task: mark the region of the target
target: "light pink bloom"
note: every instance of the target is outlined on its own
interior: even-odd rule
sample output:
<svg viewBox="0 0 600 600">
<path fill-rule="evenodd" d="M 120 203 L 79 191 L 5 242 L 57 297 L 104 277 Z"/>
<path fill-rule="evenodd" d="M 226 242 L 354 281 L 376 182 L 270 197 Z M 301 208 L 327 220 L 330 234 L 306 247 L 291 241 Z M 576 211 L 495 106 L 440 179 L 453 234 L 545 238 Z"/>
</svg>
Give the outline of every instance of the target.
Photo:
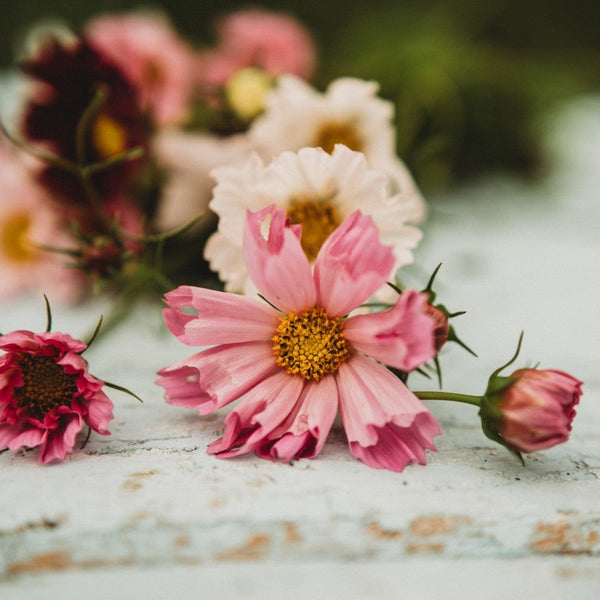
<svg viewBox="0 0 600 600">
<path fill-rule="evenodd" d="M 286 15 L 255 9 L 249 9 L 231 14 L 219 23 L 217 48 L 201 55 L 199 62 L 199 82 L 207 86 L 222 87 L 233 73 L 245 67 L 257 66 L 273 76 L 288 72 L 307 80 L 313 72 L 316 54 L 313 40 L 307 31 L 294 19 Z"/>
<path fill-rule="evenodd" d="M 0 336 L 0 349 L 5 352 L 0 358 L 0 449 L 40 448 L 39 458 L 44 464 L 54 460 L 62 460 L 73 449 L 77 435 L 85 424 L 98 433 L 108 435 L 107 427 L 113 416 L 111 402 L 102 390 L 104 383 L 88 373 L 88 365 L 81 355 L 87 345 L 65 334 L 57 332 L 36 333 L 21 330 Z"/>
<path fill-rule="evenodd" d="M 578 404 L 582 391 L 582 382 L 566 373 L 555 370 L 519 369 L 510 376 L 516 381 L 503 391 L 498 403 L 498 407 L 502 415 L 502 424 L 499 428 L 499 433 L 510 448 L 522 452 L 532 452 L 549 448 L 568 440 L 572 427 L 572 422 L 576 413 L 574 407 Z"/>
<path fill-rule="evenodd" d="M 352 454 L 373 467 L 401 471 L 409 461 L 425 464 L 425 449 L 434 449 L 432 438 L 440 433 L 438 424 L 426 408 L 382 363 L 408 372 L 434 356 L 433 320 L 423 312 L 426 296 L 410 290 L 399 296 L 396 305 L 383 313 L 345 316 L 367 299 L 385 282 L 395 261 L 391 249 L 380 244 L 377 230 L 371 218 L 355 211 L 324 242 L 312 269 L 300 243 L 301 225 L 287 226 L 286 212 L 271 206 L 254 213 L 248 212 L 244 235 L 244 252 L 250 277 L 268 303 L 237 295 L 188 286 L 180 287 L 166 295 L 165 320 L 170 331 L 185 344 L 211 347 L 160 371 L 158 383 L 166 389 L 166 400 L 170 403 L 196 409 L 204 415 L 241 398 L 226 419 L 224 436 L 210 445 L 208 452 L 222 458 L 253 452 L 261 457 L 288 462 L 295 459 L 315 457 L 322 448 L 339 407 Z M 196 317 L 185 310 L 192 307 L 199 313 Z"/>
<path fill-rule="evenodd" d="M 196 60 L 190 46 L 177 35 L 166 18 L 158 13 L 146 12 L 118 15 L 107 15 L 91 19 L 85 31 L 85 36 L 97 50 L 109 60 L 118 66 L 130 83 L 138 89 L 143 110 L 149 110 L 158 125 L 163 126 L 180 121 L 187 115 L 193 90 L 193 74 Z"/>
<path fill-rule="evenodd" d="M 164 231 L 179 227 L 202 213 L 206 215 L 201 222 L 200 226 L 214 225 L 214 215 L 211 219 L 208 208 L 215 182 L 210 173 L 214 168 L 245 161 L 250 156 L 252 148 L 246 136 L 242 134 L 223 137 L 207 134 L 194 134 L 170 128 L 158 132 L 153 141 L 153 154 L 160 168 L 164 170 L 166 180 L 163 187 L 155 221 L 159 230 Z"/>
<path fill-rule="evenodd" d="M 28 291 L 41 290 L 53 297 L 65 301 L 74 301 L 82 295 L 83 277 L 79 272 L 66 266 L 65 256 L 40 250 L 39 247 L 44 245 L 67 248 L 73 248 L 75 244 L 73 238 L 66 230 L 66 225 L 46 194 L 35 182 L 17 156 L 0 143 L 0 273 L 0 298 Z"/>
</svg>

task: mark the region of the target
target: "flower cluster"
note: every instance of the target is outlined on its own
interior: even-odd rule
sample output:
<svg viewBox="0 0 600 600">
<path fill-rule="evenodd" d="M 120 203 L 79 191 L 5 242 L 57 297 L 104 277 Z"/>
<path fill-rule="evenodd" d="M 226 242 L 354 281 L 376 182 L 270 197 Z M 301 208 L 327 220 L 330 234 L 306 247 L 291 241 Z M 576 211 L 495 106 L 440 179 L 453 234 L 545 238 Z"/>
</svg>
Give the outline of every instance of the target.
<svg viewBox="0 0 600 600">
<path fill-rule="evenodd" d="M 202 347 L 195 355 L 158 372 L 167 402 L 206 414 L 238 401 L 226 417 L 223 436 L 209 445 L 208 452 L 222 458 L 249 453 L 286 462 L 318 455 L 339 413 L 351 454 L 371 467 L 402 471 L 409 462 L 423 464 L 441 429 L 422 399 L 458 400 L 478 406 L 485 435 L 517 454 L 548 448 L 568 438 L 582 383 L 563 372 L 522 369 L 505 378 L 495 371 L 483 396 L 411 391 L 407 383 L 411 372 L 436 372 L 442 387 L 439 351 L 452 341 L 470 352 L 449 321 L 459 315 L 438 302 L 432 288 L 437 268 L 424 290 L 401 290 L 395 271 L 412 261 L 427 210 L 423 197 L 397 152 L 393 104 L 378 95 L 378 83 L 348 77 L 332 80 L 322 93 L 310 83 L 318 61 L 311 35 L 291 17 L 254 9 L 231 14 L 219 23 L 216 45 L 199 51 L 175 32 L 165 16 L 151 11 L 93 18 L 78 34 L 58 28 L 35 30 L 21 64 L 26 93 L 3 130 L 11 145 L 0 139 L 0 236 L 0 296 L 40 288 L 74 301 L 94 290 L 117 292 L 127 306 L 144 291 L 165 294 L 165 325 L 182 343 Z M 20 330 L 0 337 L 0 448 L 40 447 L 41 462 L 66 458 L 84 424 L 104 435 L 113 412 L 102 386 L 117 387 L 89 376 L 83 354 L 86 344 L 48 329 L 41 334 Z"/>
<path fill-rule="evenodd" d="M 317 63 L 316 48 L 308 31 L 291 16 L 254 9 L 231 14 L 219 23 L 216 45 L 198 51 L 176 33 L 165 16 L 152 11 L 94 17 L 76 34 L 64 28 L 37 28 L 31 35 L 21 66 L 25 89 L 12 121 L 3 127 L 14 148 L 0 147 L 10 157 L 11 181 L 0 179 L 2 198 L 26 198 L 17 214 L 2 207 L 2 228 L 13 233 L 0 248 L 0 262 L 12 276 L 0 283 L 0 295 L 46 286 L 40 273 L 54 250 L 53 261 L 72 273 L 61 278 L 67 298 L 78 299 L 95 290 L 120 291 L 130 298 L 145 289 L 161 293 L 181 282 L 215 285 L 216 274 L 232 291 L 247 287 L 239 240 L 245 207 L 227 205 L 227 188 L 243 184 L 227 171 L 236 164 L 256 173 L 255 185 L 245 184 L 256 206 L 262 188 L 277 186 L 271 173 L 281 168 L 300 175 L 308 162 L 321 161 L 325 172 L 316 179 L 280 191 L 279 204 L 289 207 L 290 218 L 304 225 L 306 242 L 315 257 L 321 242 L 356 207 L 386 223 L 387 238 L 396 237 L 398 266 L 407 262 L 420 234 L 413 226 L 425 217 L 425 203 L 406 167 L 396 155 L 393 104 L 377 96 L 377 83 L 348 78 L 336 80 L 322 94 L 308 83 Z M 356 179 L 367 169 L 377 169 L 363 190 L 350 191 L 352 175 L 339 190 L 330 185 L 348 159 L 356 163 Z M 42 218 L 27 207 L 37 205 L 51 215 L 52 231 L 39 232 L 36 225 Z M 298 159 L 281 158 L 283 151 L 297 152 L 306 147 L 321 148 L 326 156 L 301 154 Z M 348 158 L 350 150 L 361 154 Z"/>
</svg>

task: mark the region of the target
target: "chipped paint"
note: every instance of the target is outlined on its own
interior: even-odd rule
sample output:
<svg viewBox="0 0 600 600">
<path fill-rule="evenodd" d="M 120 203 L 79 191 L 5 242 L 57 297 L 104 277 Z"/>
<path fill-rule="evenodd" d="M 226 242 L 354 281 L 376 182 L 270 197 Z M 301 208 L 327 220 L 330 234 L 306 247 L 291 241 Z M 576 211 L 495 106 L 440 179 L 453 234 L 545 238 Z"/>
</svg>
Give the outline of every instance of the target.
<svg viewBox="0 0 600 600">
<path fill-rule="evenodd" d="M 377 539 L 390 540 L 397 539 L 403 535 L 402 531 L 394 529 L 386 529 L 382 528 L 380 524 L 376 522 L 371 522 L 366 525 L 365 529 L 366 533 L 372 537 Z"/>
<path fill-rule="evenodd" d="M 126 481 L 122 484 L 122 488 L 126 490 L 133 491 L 139 490 L 143 484 L 143 480 L 147 478 L 155 475 L 160 472 L 156 470 L 152 469 L 144 472 L 139 472 L 131 473 Z"/>
<path fill-rule="evenodd" d="M 271 536 L 262 534 L 257 534 L 250 537 L 246 542 L 239 546 L 222 552 L 217 553 L 214 557 L 216 561 L 257 561 L 263 559 L 267 554 L 271 545 Z"/>
<path fill-rule="evenodd" d="M 425 516 L 414 520 L 410 525 L 410 532 L 414 535 L 421 537 L 428 537 L 436 535 L 443 535 L 453 532 L 459 528 L 472 524 L 471 518 L 467 516 L 448 516 L 438 515 L 436 516 Z"/>
<path fill-rule="evenodd" d="M 549 523 L 542 522 L 538 524 L 529 543 L 529 549 L 536 553 L 551 554 L 568 554 L 572 555 L 585 554 L 591 554 L 595 551 L 600 551 L 600 521 L 579 523 L 575 522 L 569 522 L 565 517 L 555 522 Z"/>
</svg>

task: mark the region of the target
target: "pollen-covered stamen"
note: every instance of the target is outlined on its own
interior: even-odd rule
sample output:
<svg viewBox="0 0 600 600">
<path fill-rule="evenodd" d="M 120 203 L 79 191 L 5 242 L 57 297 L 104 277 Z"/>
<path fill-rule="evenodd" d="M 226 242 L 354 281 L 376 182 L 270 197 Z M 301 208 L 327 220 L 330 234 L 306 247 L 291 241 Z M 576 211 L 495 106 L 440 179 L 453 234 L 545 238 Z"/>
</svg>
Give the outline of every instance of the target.
<svg viewBox="0 0 600 600">
<path fill-rule="evenodd" d="M 304 251 L 310 261 L 315 259 L 321 247 L 329 235 L 337 228 L 340 223 L 340 219 L 336 209 L 331 203 L 324 201 L 308 200 L 293 202 L 286 212 L 288 218 L 291 224 L 302 224 L 301 244 Z"/>
<path fill-rule="evenodd" d="M 341 364 L 349 355 L 349 349 L 343 333 L 343 322 L 339 317 L 330 318 L 321 307 L 306 310 L 301 314 L 291 313 L 281 317 L 276 335 L 272 338 L 274 354 L 277 358 L 277 365 L 283 367 L 291 374 L 297 374 L 308 380 L 313 380 L 317 381 L 325 375 L 336 372 Z"/>
<path fill-rule="evenodd" d="M 357 131 L 352 125 L 341 122 L 328 122 L 319 129 L 315 137 L 314 147 L 320 147 L 328 153 L 332 153 L 336 144 L 342 144 L 355 151 L 363 151 L 363 143 Z"/>
<path fill-rule="evenodd" d="M 61 365 L 57 364 L 54 358 L 50 356 L 37 356 L 29 354 L 23 354 L 17 362 L 21 370 L 23 385 L 14 389 L 17 407 L 27 409 L 29 416 L 36 419 L 43 420 L 46 414 L 59 406 L 71 404 L 78 389 L 75 374 L 66 373 Z"/>
</svg>

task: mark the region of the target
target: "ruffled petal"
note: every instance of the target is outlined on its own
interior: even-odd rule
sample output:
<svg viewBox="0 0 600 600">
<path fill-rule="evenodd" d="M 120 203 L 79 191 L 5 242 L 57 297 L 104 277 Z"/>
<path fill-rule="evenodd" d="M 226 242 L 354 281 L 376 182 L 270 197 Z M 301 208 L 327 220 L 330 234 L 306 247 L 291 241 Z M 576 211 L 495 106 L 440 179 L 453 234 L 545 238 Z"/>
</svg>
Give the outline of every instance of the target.
<svg viewBox="0 0 600 600">
<path fill-rule="evenodd" d="M 40 462 L 47 463 L 56 460 L 64 460 L 66 454 L 72 451 L 74 446 L 76 437 L 82 428 L 82 417 L 77 413 L 70 413 L 69 415 L 63 416 L 61 424 L 58 428 L 48 432 L 48 434 L 40 449 Z"/>
<path fill-rule="evenodd" d="M 380 244 L 378 231 L 370 217 L 362 215 L 359 211 L 355 211 L 332 233 L 322 246 L 315 262 L 314 273 L 317 288 L 318 304 L 324 307 L 329 316 L 342 316 L 348 313 L 369 298 L 388 278 L 394 264 L 394 257 L 391 249 Z"/>
<path fill-rule="evenodd" d="M 278 325 L 278 314 L 265 303 L 236 295 L 193 286 L 181 286 L 164 296 L 170 308 L 164 309 L 163 313 L 165 321 L 170 331 L 182 342 L 189 345 L 201 346 L 263 340 L 271 339 Z M 193 307 L 198 312 L 197 316 L 184 313 L 181 308 Z"/>
<path fill-rule="evenodd" d="M 259 292 L 271 303 L 284 312 L 298 312 L 315 305 L 316 295 L 315 286 L 308 260 L 300 244 L 300 227 L 287 225 L 286 211 L 277 209 L 272 205 L 255 213 L 248 212 L 243 243 L 245 259 L 249 275 Z"/>
<path fill-rule="evenodd" d="M 442 433 L 433 416 L 415 395 L 384 367 L 366 357 L 356 354 L 340 366 L 336 378 L 340 400 L 340 410 L 352 454 L 374 468 L 384 468 L 399 472 L 410 462 L 426 463 L 425 449 L 435 450 L 433 437 Z"/>
<path fill-rule="evenodd" d="M 168 403 L 195 409 L 201 414 L 208 414 L 239 398 L 258 383 L 271 375 L 280 368 L 276 366 L 270 342 L 249 342 L 241 344 L 233 344 L 214 347 L 196 354 L 160 371 L 157 384 L 165 388 L 165 398 Z"/>
<path fill-rule="evenodd" d="M 302 394 L 293 411 L 284 422 L 270 433 L 266 442 L 257 448 L 256 453 L 259 457 L 286 462 L 301 458 L 314 458 L 322 449 L 337 413 L 338 399 L 337 387 L 333 375 L 328 375 L 317 382 L 311 381 L 306 383 Z"/>
<path fill-rule="evenodd" d="M 209 445 L 208 454 L 214 454 L 220 458 L 227 458 L 251 452 L 264 442 L 272 431 L 285 420 L 292 411 L 302 392 L 304 381 L 301 377 L 291 376 L 280 369 L 277 373 L 259 383 L 244 396 L 237 407 L 228 415 L 225 421 L 225 431 L 223 437 Z"/>
<path fill-rule="evenodd" d="M 14 425 L 4 423 L 0 425 L 0 449 L 8 448 L 12 451 L 16 451 L 22 447 L 32 448 L 40 445 L 42 442 L 46 433 L 44 429 L 30 426 L 23 422 Z"/>
<path fill-rule="evenodd" d="M 109 435 L 108 426 L 113 418 L 113 403 L 104 392 L 98 390 L 87 403 L 87 415 L 84 420 L 93 430 L 102 435 Z"/>
<path fill-rule="evenodd" d="M 406 371 L 410 371 L 423 364 L 435 356 L 434 333 L 434 319 L 422 311 L 427 299 L 426 295 L 410 290 L 400 294 L 396 303 L 391 309 L 381 312 L 354 316 L 346 320 L 344 326 L 344 336 L 353 348 L 387 365 Z"/>
</svg>

